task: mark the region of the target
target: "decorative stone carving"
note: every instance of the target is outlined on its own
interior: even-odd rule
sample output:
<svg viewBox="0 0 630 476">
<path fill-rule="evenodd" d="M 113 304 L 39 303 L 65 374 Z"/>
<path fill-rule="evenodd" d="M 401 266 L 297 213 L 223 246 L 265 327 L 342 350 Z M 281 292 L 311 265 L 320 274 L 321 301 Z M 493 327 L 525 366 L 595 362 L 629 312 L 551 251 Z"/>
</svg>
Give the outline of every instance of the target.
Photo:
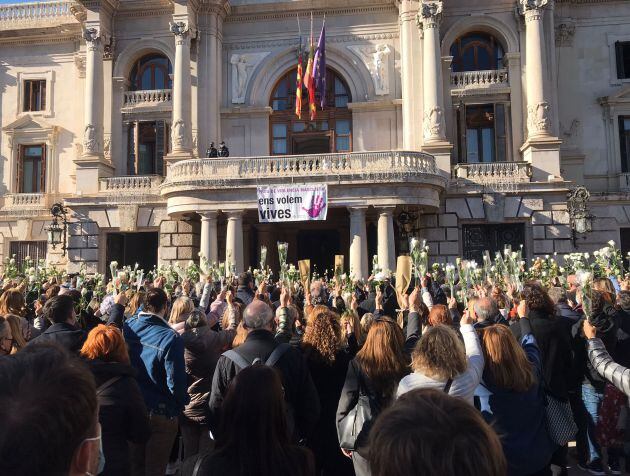
<svg viewBox="0 0 630 476">
<path fill-rule="evenodd" d="M 87 124 L 85 128 L 84 133 L 83 144 L 83 148 L 86 153 L 94 153 L 98 151 L 98 147 L 95 127 L 91 124 Z"/>
<path fill-rule="evenodd" d="M 106 160 L 111 161 L 111 137 L 107 134 L 104 139 L 103 146 L 103 151 L 104 157 Z"/>
<path fill-rule="evenodd" d="M 576 29 L 576 25 L 575 20 L 569 19 L 565 19 L 558 23 L 555 30 L 555 38 L 557 46 L 569 47 L 573 46 L 573 42 L 575 34 Z"/>
<path fill-rule="evenodd" d="M 528 106 L 528 128 L 530 135 L 534 136 L 548 133 L 551 121 L 550 118 L 550 106 L 548 102 L 542 102 Z"/>
<path fill-rule="evenodd" d="M 245 97 L 247 92 L 247 88 L 251 79 L 252 74 L 257 65 L 271 52 L 261 52 L 257 53 L 252 53 L 232 54 L 230 61 L 232 65 L 232 104 L 241 104 L 245 103 Z"/>
<path fill-rule="evenodd" d="M 424 121 L 424 138 L 430 140 L 438 140 L 443 137 L 444 124 L 443 115 L 443 110 L 439 107 L 435 106 L 425 112 Z"/>
<path fill-rule="evenodd" d="M 380 44 L 373 46 L 349 46 L 348 48 L 360 57 L 363 61 L 366 67 L 370 72 L 374 85 L 376 95 L 381 96 L 390 94 L 389 75 L 389 69 L 388 60 L 389 56 L 392 51 L 388 44 Z"/>
<path fill-rule="evenodd" d="M 443 4 L 441 0 L 427 0 L 422 2 L 422 5 L 418 14 L 417 22 L 420 28 L 437 28 L 440 22 L 443 9 Z"/>
<path fill-rule="evenodd" d="M 119 228 L 121 232 L 135 232 L 137 229 L 137 225 L 138 205 L 132 204 L 127 204 L 123 205 L 118 205 L 119 221 Z"/>
<path fill-rule="evenodd" d="M 83 38 L 86 42 L 88 50 L 94 50 L 100 46 L 101 40 L 101 35 L 99 31 L 95 28 L 89 28 L 83 30 L 83 35 L 82 33 Z"/>
<path fill-rule="evenodd" d="M 173 146 L 180 148 L 185 147 L 189 144 L 186 144 L 186 127 L 185 123 L 181 118 L 173 124 L 171 138 Z"/>
<path fill-rule="evenodd" d="M 173 22 L 169 23 L 169 29 L 175 36 L 176 41 L 176 45 L 180 45 L 184 44 L 188 39 L 190 31 L 187 23 L 181 22 Z"/>
<path fill-rule="evenodd" d="M 77 70 L 78 75 L 81 79 L 85 77 L 86 67 L 86 60 L 85 56 L 78 54 L 74 56 L 74 60 L 75 66 Z"/>
<path fill-rule="evenodd" d="M 548 4 L 548 0 L 519 0 L 519 5 L 523 13 L 524 12 L 530 10 L 540 10 L 544 8 Z"/>
</svg>

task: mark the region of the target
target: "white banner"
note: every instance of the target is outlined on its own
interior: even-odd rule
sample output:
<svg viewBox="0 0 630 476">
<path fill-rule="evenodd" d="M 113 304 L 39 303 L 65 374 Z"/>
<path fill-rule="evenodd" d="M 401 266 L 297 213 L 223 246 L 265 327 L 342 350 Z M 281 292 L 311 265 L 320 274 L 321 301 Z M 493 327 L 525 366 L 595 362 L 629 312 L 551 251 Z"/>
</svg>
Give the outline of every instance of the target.
<svg viewBox="0 0 630 476">
<path fill-rule="evenodd" d="M 327 184 L 312 184 L 308 185 L 267 186 L 257 187 L 259 219 L 260 223 L 303 221 L 326 221 L 328 205 Z"/>
</svg>

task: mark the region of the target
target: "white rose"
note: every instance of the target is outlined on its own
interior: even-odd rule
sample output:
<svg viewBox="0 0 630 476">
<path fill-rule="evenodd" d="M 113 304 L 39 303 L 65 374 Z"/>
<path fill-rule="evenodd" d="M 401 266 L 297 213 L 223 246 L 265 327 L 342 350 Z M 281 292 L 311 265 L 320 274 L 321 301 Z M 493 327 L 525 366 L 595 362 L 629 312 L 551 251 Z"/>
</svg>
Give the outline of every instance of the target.
<svg viewBox="0 0 630 476">
<path fill-rule="evenodd" d="M 612 247 L 615 247 L 615 242 L 614 240 L 610 240 L 609 242 L 608 240 L 608 244 Z"/>
</svg>

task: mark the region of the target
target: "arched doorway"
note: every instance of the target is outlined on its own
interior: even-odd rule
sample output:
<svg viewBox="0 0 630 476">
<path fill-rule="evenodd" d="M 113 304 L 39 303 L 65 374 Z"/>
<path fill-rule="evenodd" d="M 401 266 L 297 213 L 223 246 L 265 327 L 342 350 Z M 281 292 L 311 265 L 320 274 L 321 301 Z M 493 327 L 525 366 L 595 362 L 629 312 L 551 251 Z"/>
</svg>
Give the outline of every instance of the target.
<svg viewBox="0 0 630 476">
<path fill-rule="evenodd" d="M 317 113 L 314 121 L 309 121 L 308 106 L 308 94 L 305 88 L 302 95 L 302 119 L 298 118 L 295 112 L 297 69 L 293 69 L 284 75 L 277 83 L 273 90 L 270 101 L 270 105 L 273 110 L 270 120 L 270 148 L 272 155 L 309 154 L 348 152 L 352 151 L 352 114 L 348 106 L 351 101 L 349 89 L 343 78 L 328 67 L 326 74 L 326 91 L 325 106 L 323 110 L 319 107 L 321 103 L 320 95 L 316 94 Z"/>
</svg>

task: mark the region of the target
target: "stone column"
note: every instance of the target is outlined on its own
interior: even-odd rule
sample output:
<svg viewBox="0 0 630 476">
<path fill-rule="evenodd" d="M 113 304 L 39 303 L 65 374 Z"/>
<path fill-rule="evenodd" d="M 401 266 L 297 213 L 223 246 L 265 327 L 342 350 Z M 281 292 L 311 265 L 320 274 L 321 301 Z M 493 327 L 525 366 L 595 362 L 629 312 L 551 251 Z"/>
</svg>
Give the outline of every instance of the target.
<svg viewBox="0 0 630 476">
<path fill-rule="evenodd" d="M 396 261 L 395 252 L 395 241 L 393 219 L 394 207 L 382 207 L 378 209 L 377 246 L 378 262 L 382 268 L 395 274 Z"/>
<path fill-rule="evenodd" d="M 418 19 L 422 27 L 424 36 L 423 43 L 423 94 L 424 113 L 423 128 L 424 144 L 444 142 L 445 138 L 444 116 L 441 60 L 439 28 L 443 6 L 441 1 L 427 1 L 422 3 Z"/>
<path fill-rule="evenodd" d="M 218 212 L 214 211 L 208 212 L 200 212 L 201 222 L 200 251 L 210 263 L 218 263 L 218 247 L 217 220 Z"/>
<path fill-rule="evenodd" d="M 545 138 L 551 137 L 551 122 L 550 118 L 551 106 L 545 95 L 544 61 L 543 57 L 545 45 L 544 30 L 544 11 L 549 0 L 519 0 L 522 12 L 525 18 L 526 32 L 526 73 L 528 120 L 528 139 Z"/>
<path fill-rule="evenodd" d="M 367 207 L 349 207 L 350 219 L 350 247 L 349 258 L 350 274 L 356 279 L 367 279 L 369 275 L 368 265 L 367 246 L 366 217 L 366 213 Z"/>
<path fill-rule="evenodd" d="M 218 50 L 217 39 L 219 16 L 215 11 L 208 14 L 208 43 L 207 48 L 208 74 L 209 78 L 206 79 L 208 104 L 207 102 L 208 126 L 208 138 L 206 138 L 209 146 L 210 142 L 214 142 L 217 147 L 221 140 L 219 136 L 219 121 L 220 109 L 216 95 L 218 90 L 216 85 L 218 76 L 217 75 Z"/>
<path fill-rule="evenodd" d="M 416 20 L 418 12 L 418 0 L 400 0 L 399 5 L 399 11 L 401 43 L 401 68 L 402 108 L 403 148 L 407 150 L 420 150 L 422 142 L 421 137 L 417 130 L 418 125 L 421 121 L 422 113 L 422 102 L 420 66 L 422 61 L 422 45 L 420 41 L 420 34 L 416 25 Z"/>
<path fill-rule="evenodd" d="M 226 262 L 229 267 L 230 261 L 234 263 L 236 268 L 236 273 L 244 272 L 243 226 L 242 220 L 243 210 L 238 211 L 231 211 L 225 212 L 227 216 L 226 249 Z"/>
<path fill-rule="evenodd" d="M 544 13 L 549 0 L 519 0 L 520 11 L 525 16 L 526 36 L 526 81 L 527 103 L 527 124 L 528 136 L 527 140 L 521 149 L 524 161 L 531 163 L 532 167 L 532 180 L 538 182 L 544 182 L 558 179 L 560 175 L 560 140 L 552 134 L 551 117 L 552 107 L 545 91 L 544 58 L 546 45 L 544 35 Z"/>
<path fill-rule="evenodd" d="M 171 155 L 175 160 L 192 156 L 191 98 L 191 90 L 192 86 L 190 68 L 190 33 L 188 24 L 180 21 L 170 25 L 171 32 L 175 35 L 175 63 L 173 73 L 173 99 L 171 132 L 172 150 Z"/>
<path fill-rule="evenodd" d="M 90 28 L 83 31 L 83 37 L 86 42 L 86 65 L 84 99 L 83 157 L 98 158 L 103 158 L 103 113 L 104 109 L 103 102 L 104 97 L 103 80 L 103 49 L 101 32 L 95 28 Z"/>
</svg>

